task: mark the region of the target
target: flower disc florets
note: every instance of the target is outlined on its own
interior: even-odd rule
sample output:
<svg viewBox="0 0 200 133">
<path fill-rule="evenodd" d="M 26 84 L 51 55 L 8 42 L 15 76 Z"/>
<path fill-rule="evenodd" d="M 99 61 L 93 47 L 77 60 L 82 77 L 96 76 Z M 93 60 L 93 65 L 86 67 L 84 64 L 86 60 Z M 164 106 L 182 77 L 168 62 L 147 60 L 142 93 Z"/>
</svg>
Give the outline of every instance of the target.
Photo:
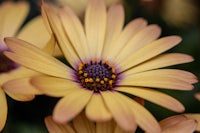
<svg viewBox="0 0 200 133">
<path fill-rule="evenodd" d="M 83 87 L 89 89 L 89 90 L 93 90 L 97 92 L 100 91 L 111 90 L 116 84 L 117 79 L 118 77 L 117 75 L 114 67 L 110 65 L 108 61 L 102 62 L 104 61 L 99 61 L 93 60 L 95 61 L 86 62 L 79 64 L 77 72 L 77 74 L 76 74 L 79 81 Z"/>
</svg>

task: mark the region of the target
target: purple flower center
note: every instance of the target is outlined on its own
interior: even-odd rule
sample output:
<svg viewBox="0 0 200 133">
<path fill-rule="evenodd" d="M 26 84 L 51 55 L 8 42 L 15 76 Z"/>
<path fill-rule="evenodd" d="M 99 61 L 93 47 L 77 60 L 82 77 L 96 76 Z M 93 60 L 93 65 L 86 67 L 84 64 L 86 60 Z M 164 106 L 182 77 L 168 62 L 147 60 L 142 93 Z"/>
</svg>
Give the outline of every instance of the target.
<svg viewBox="0 0 200 133">
<path fill-rule="evenodd" d="M 19 66 L 14 62 L 12 61 L 3 54 L 3 51 L 6 49 L 0 49 L 0 74 L 3 73 L 8 72 L 12 70 L 13 70 Z"/>
<path fill-rule="evenodd" d="M 93 90 L 96 92 L 108 90 L 110 90 L 115 87 L 116 83 L 118 77 L 115 71 L 115 69 L 114 67 L 110 65 L 108 61 L 103 62 L 101 61 L 91 61 L 89 62 L 90 63 L 86 62 L 79 64 L 78 68 L 76 72 L 77 78 L 79 83 L 85 88 L 90 89 L 88 90 Z"/>
</svg>

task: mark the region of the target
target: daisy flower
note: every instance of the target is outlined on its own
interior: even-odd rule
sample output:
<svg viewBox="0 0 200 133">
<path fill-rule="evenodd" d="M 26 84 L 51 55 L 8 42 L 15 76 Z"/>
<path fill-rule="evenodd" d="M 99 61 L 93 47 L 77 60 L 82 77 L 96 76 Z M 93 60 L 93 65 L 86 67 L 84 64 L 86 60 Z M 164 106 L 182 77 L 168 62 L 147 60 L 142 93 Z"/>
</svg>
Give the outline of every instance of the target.
<svg viewBox="0 0 200 133">
<path fill-rule="evenodd" d="M 200 131 L 200 114 L 184 114 L 180 115 L 172 116 L 160 121 L 159 123 L 162 129 L 162 133 L 175 133 L 173 132 L 180 133 L 192 133 L 196 131 Z"/>
<path fill-rule="evenodd" d="M 66 5 L 70 7 L 79 17 L 83 16 L 88 0 L 80 0 L 76 1 L 72 0 L 54 0 L 56 4 L 61 5 L 59 6 L 64 6 Z M 122 0 L 105 0 L 105 4 L 108 6 L 109 6 L 115 3 L 122 3 Z"/>
<path fill-rule="evenodd" d="M 28 89 L 30 89 L 36 94 L 38 94 L 38 90 L 34 89 L 35 88 L 30 85 L 28 85 L 28 78 L 24 77 L 28 77 L 31 75 L 38 75 L 38 73 L 34 71 L 32 71 L 17 64 L 6 57 L 3 53 L 3 51 L 9 51 L 9 49 L 5 44 L 3 38 L 7 36 L 14 37 L 14 36 L 25 40 L 34 43 L 38 47 L 43 48 L 45 43 L 46 44 L 48 39 L 50 38 L 50 34 L 47 32 L 41 16 L 39 16 L 35 18 L 28 23 L 21 29 L 20 28 L 25 20 L 29 12 L 29 6 L 27 2 L 7 2 L 9 1 L 1 3 L 0 8 L 0 103 L 1 107 L 0 116 L 0 131 L 2 130 L 5 125 L 5 124 L 7 117 L 7 109 L 8 111 L 5 92 L 14 99 L 16 100 L 25 101 L 30 100 L 34 98 L 34 96 L 29 94 Z M 24 78 L 24 79 L 19 80 L 22 81 L 24 86 L 24 87 L 28 90 L 21 94 L 18 94 L 14 92 L 17 89 L 13 89 L 14 94 L 8 90 L 4 90 L 2 89 L 4 84 L 9 83 L 7 82 L 12 80 L 13 84 L 17 78 Z M 37 40 L 33 37 L 37 35 L 41 36 Z M 34 28 L 37 27 L 40 26 L 40 28 Z M 25 95 L 23 94 L 28 93 Z"/>
<path fill-rule="evenodd" d="M 53 57 L 45 53 L 36 47 L 27 42 L 13 38 L 6 38 L 5 42 L 12 52 L 5 52 L 5 55 L 12 60 L 24 66 L 36 71 L 46 74 L 46 76 L 38 76 L 31 79 L 31 83 L 45 94 L 54 97 L 61 97 L 54 109 L 53 114 L 53 118 L 56 122 L 63 123 L 69 121 L 76 116 L 84 109 L 86 115 L 90 120 L 100 122 L 109 120 L 113 118 L 121 128 L 127 131 L 131 131 L 135 129 L 135 125 L 139 125 L 144 131 L 158 133 L 161 131 L 159 124 L 149 111 L 131 98 L 129 96 L 134 96 L 142 98 L 176 112 L 180 112 L 184 111 L 184 107 L 179 101 L 172 97 L 155 89 L 156 88 L 175 90 L 193 90 L 193 84 L 197 82 L 197 78 L 192 73 L 181 70 L 163 68 L 165 67 L 190 62 L 194 60 L 191 56 L 179 53 L 163 53 L 177 45 L 182 39 L 178 36 L 169 36 L 158 39 L 161 31 L 160 27 L 154 24 L 150 25 L 142 18 L 135 19 L 129 23 L 124 27 L 124 11 L 122 5 L 119 4 L 111 6 L 107 11 L 103 0 L 89 0 L 86 8 L 84 25 L 72 10 L 66 6 L 55 11 L 49 6 L 43 3 L 42 11 L 49 24 L 66 59 L 69 63 L 70 67 Z"/>
<path fill-rule="evenodd" d="M 116 124 L 114 121 L 102 122 L 97 122 L 95 123 L 87 119 L 87 117 L 82 113 L 81 113 L 72 120 L 72 122 L 65 124 L 58 123 L 53 120 L 52 116 L 47 116 L 45 119 L 45 124 L 49 132 L 50 133 L 85 133 L 132 133 L 134 132 L 129 132 L 125 131 L 118 126 Z"/>
</svg>

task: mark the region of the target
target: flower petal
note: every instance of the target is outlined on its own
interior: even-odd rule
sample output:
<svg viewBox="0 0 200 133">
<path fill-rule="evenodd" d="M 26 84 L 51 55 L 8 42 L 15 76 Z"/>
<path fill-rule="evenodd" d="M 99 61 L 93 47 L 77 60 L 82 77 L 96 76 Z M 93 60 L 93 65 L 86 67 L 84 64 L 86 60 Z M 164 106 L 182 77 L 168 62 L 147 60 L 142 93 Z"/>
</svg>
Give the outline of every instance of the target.
<svg viewBox="0 0 200 133">
<path fill-rule="evenodd" d="M 117 90 L 123 92 L 127 93 L 140 97 L 157 104 L 169 109 L 170 109 L 177 112 L 183 112 L 184 110 L 184 106 L 178 101 L 172 97 L 161 92 L 154 90 L 146 88 L 129 87 L 118 87 Z"/>
<path fill-rule="evenodd" d="M 88 40 L 88 44 L 90 49 L 90 55 L 95 58 L 100 58 L 103 48 L 104 41 L 106 29 L 106 9 L 105 5 L 104 0 L 88 0 L 88 4 L 86 9 L 85 18 L 85 28 L 86 36 Z"/>
<path fill-rule="evenodd" d="M 88 54 L 89 49 L 87 43 L 86 37 L 84 31 L 83 26 L 80 21 L 78 17 L 75 14 L 69 7 L 65 6 L 65 7 L 61 9 L 59 13 L 62 23 L 63 27 L 65 31 L 65 32 L 69 38 L 69 39 L 73 46 L 75 50 L 79 56 L 82 60 L 88 59 L 89 55 Z"/>
<path fill-rule="evenodd" d="M 180 64 L 191 62 L 194 60 L 190 55 L 183 54 L 179 53 L 170 53 L 168 54 L 164 54 L 157 56 L 156 57 L 134 67 L 124 72 L 125 75 L 133 74 L 139 72 L 148 71 L 146 70 L 151 70 L 164 67 Z"/>
<path fill-rule="evenodd" d="M 154 117 L 141 105 L 135 101 L 129 98 L 128 97 L 118 93 L 117 95 L 119 95 L 116 97 L 120 98 L 121 101 L 123 101 L 123 104 L 126 105 L 126 109 L 128 107 L 132 107 L 130 108 L 132 112 L 134 115 L 135 120 L 138 125 L 145 131 L 155 133 L 160 133 L 161 131 L 160 127 L 158 123 Z M 133 125 L 134 127 L 136 126 L 134 125 Z"/>
<path fill-rule="evenodd" d="M 6 96 L 1 87 L 0 90 L 0 103 L 1 107 L 0 116 L 0 131 L 2 131 L 5 125 L 7 118 L 8 107 L 7 106 Z"/>
<path fill-rule="evenodd" d="M 1 37 L 2 41 L 4 37 L 10 37 L 14 36 L 19 29 L 22 25 L 26 18 L 29 12 L 29 7 L 28 2 L 21 1 L 16 3 L 14 2 L 4 2 L 0 7 L 1 8 L 0 13 L 1 11 L 0 28 Z"/>
<path fill-rule="evenodd" d="M 106 121 L 111 119 L 112 118 L 111 114 L 107 108 L 105 104 L 101 95 L 97 93 L 94 93 L 91 98 L 89 102 L 86 106 L 86 111 L 85 109 L 86 115 L 90 120 L 97 121 Z"/>
<path fill-rule="evenodd" d="M 188 119 L 192 119 L 197 121 L 198 123 L 197 128 L 196 126 L 196 131 L 200 131 L 200 123 L 199 125 L 200 121 L 200 114 L 184 114 L 184 117 L 185 115 Z"/>
<path fill-rule="evenodd" d="M 5 40 L 7 44 L 7 45 L 14 53 L 9 52 L 5 52 L 5 55 L 12 60 L 18 63 L 36 71 L 40 72 L 45 74 L 54 76 L 69 79 L 71 79 L 71 75 L 70 74 L 72 70 L 67 66 L 58 60 L 53 57 L 42 51 L 38 48 L 28 43 L 18 39 L 12 38 L 6 38 Z"/>
<path fill-rule="evenodd" d="M 113 60 L 115 61 L 116 56 L 120 53 L 121 49 L 126 45 L 128 41 L 136 35 L 137 35 L 138 32 L 142 30 L 142 29 L 146 27 L 147 23 L 147 21 L 142 18 L 137 18 L 139 19 L 136 19 L 127 24 L 116 40 L 112 45 L 113 46 L 109 52 L 109 57 L 106 57 L 111 59 L 109 60 Z"/>
<path fill-rule="evenodd" d="M 170 49 L 176 45 L 181 41 L 181 38 L 177 36 L 170 36 L 166 37 L 156 40 L 142 48 L 137 51 L 132 55 L 125 60 L 119 63 L 121 69 L 122 67 L 124 71 L 125 70 L 126 70 L 141 63 L 158 55 Z"/>
<path fill-rule="evenodd" d="M 69 80 L 53 77 L 47 76 L 38 76 L 36 77 L 35 77 L 31 79 L 31 83 L 42 92 L 47 95 L 49 96 L 58 97 L 62 97 L 71 92 L 72 91 L 81 89 L 80 88 L 76 83 L 72 83 L 74 82 Z"/>
<path fill-rule="evenodd" d="M 96 123 L 96 133 L 113 133 L 116 125 L 112 119 L 111 121 L 99 122 Z"/>
<path fill-rule="evenodd" d="M 107 106 L 113 117 L 119 126 L 123 129 L 127 131 L 133 131 L 135 130 L 135 126 L 133 125 L 136 125 L 135 120 L 135 118 L 133 112 L 131 110 L 131 106 L 127 106 L 127 105 L 122 97 L 124 97 L 123 95 L 118 93 L 119 92 L 104 91 L 106 92 L 101 92 L 101 96 L 102 95 L 106 105 L 108 105 Z"/>
<path fill-rule="evenodd" d="M 114 133 L 134 133 L 131 131 L 126 131 L 121 128 L 117 125 L 114 131 Z M 137 128 L 137 127 L 136 126 L 136 128 Z"/>
<path fill-rule="evenodd" d="M 25 41 L 29 42 L 35 45 L 40 48 L 43 48 L 44 46 L 50 38 L 50 33 L 47 32 L 49 31 L 47 31 L 42 18 L 43 17 L 39 16 L 35 18 L 28 22 L 22 29 L 17 36 L 17 38 L 22 39 Z M 37 36 L 37 39 L 34 37 Z M 35 28 L 38 27 L 40 28 Z"/>
<path fill-rule="evenodd" d="M 57 123 L 52 119 L 52 116 L 48 116 L 46 117 L 45 118 L 45 124 L 49 132 L 50 133 L 75 133 L 75 132 L 71 126 L 67 124 L 63 124 Z"/>
<path fill-rule="evenodd" d="M 28 69 L 24 67 L 21 66 L 15 69 L 16 70 L 11 71 L 8 73 L 4 73 L 0 74 L 0 80 L 1 78 L 0 82 L 0 86 L 1 85 L 8 81 L 15 79 L 27 77 L 38 75 L 39 73 Z"/>
<path fill-rule="evenodd" d="M 61 49 L 61 50 L 63 53 L 68 62 L 70 63 L 73 68 L 76 62 L 80 62 L 80 57 L 79 59 L 78 55 L 73 47 L 73 46 L 68 39 L 64 31 L 63 27 L 61 23 L 61 21 L 58 15 L 57 16 L 57 11 L 56 11 L 51 7 L 44 3 L 43 2 L 42 8 L 43 12 L 46 12 L 42 14 L 46 14 L 48 16 L 46 16 L 48 20 L 50 26 L 52 30 L 55 35 L 56 39 L 58 42 L 58 44 Z"/>
<path fill-rule="evenodd" d="M 81 113 L 76 117 L 74 118 L 72 122 L 73 122 L 73 125 L 77 133 L 95 133 L 95 124 L 91 121 L 88 120 L 83 112 Z"/>
<path fill-rule="evenodd" d="M 146 45 L 150 43 L 159 37 L 161 33 L 161 30 L 159 26 L 155 25 L 150 25 L 146 27 L 139 32 L 133 37 L 129 40 L 127 44 L 122 48 L 116 59 L 117 62 L 122 62 L 120 61 L 126 60 L 126 58 L 130 56 L 138 50 Z"/>
<path fill-rule="evenodd" d="M 25 102 L 33 100 L 35 97 L 35 95 L 33 94 L 15 94 L 8 92 L 6 92 L 7 95 L 13 99 L 17 101 L 27 101 Z"/>
<path fill-rule="evenodd" d="M 112 51 L 113 47 L 112 47 L 114 44 L 116 40 L 116 38 L 118 38 L 122 30 L 124 22 L 124 10 L 122 5 L 121 4 L 117 4 L 112 6 L 111 6 L 108 11 L 107 16 L 107 26 L 106 30 L 105 39 L 104 45 L 102 53 L 102 58 L 105 59 L 110 55 L 110 51 Z"/>
<path fill-rule="evenodd" d="M 128 76 L 120 82 L 120 85 L 124 86 L 128 85 L 129 86 L 134 86 L 149 87 L 162 88 L 167 89 L 186 90 L 192 90 L 194 87 L 190 84 L 197 82 L 197 79 L 192 73 L 180 70 L 166 69 L 159 69 L 157 70 L 153 70 L 135 74 Z"/>
<path fill-rule="evenodd" d="M 30 77 L 28 78 L 23 78 L 11 80 L 3 84 L 2 88 L 3 88 L 5 92 L 8 92 L 14 94 L 23 94 L 25 95 L 32 94 L 34 95 L 43 94 L 33 86 L 31 85 L 30 81 Z"/>
<path fill-rule="evenodd" d="M 171 116 L 164 119 L 159 122 L 160 126 L 161 126 L 162 130 L 164 130 L 177 124 L 183 121 L 187 120 L 187 118 L 183 115 L 174 115 L 176 116 Z"/>
<path fill-rule="evenodd" d="M 163 130 L 162 133 L 193 133 L 195 130 L 197 126 L 197 122 L 196 124 L 195 120 L 184 120 L 186 121 L 181 121 L 181 122 L 176 124 L 172 126 L 167 128 L 168 129 Z"/>
<path fill-rule="evenodd" d="M 88 90 L 82 89 L 78 89 L 80 90 L 75 90 L 68 94 L 58 102 L 54 109 L 53 115 L 53 119 L 58 122 L 63 123 L 64 123 L 70 120 L 80 113 L 88 102 L 91 97 L 93 93 L 93 92 Z"/>
</svg>

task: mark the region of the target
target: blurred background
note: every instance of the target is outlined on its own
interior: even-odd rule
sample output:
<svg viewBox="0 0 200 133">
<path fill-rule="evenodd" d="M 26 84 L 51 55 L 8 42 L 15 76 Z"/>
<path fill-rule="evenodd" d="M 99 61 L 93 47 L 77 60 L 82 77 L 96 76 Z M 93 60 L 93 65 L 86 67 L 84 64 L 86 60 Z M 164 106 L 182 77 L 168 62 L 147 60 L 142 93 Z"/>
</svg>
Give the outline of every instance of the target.
<svg viewBox="0 0 200 133">
<path fill-rule="evenodd" d="M 193 73 L 200 79 L 200 0 L 117 0 L 124 4 L 126 13 L 126 23 L 135 18 L 142 17 L 148 20 L 149 24 L 158 24 L 162 29 L 162 36 L 174 35 L 178 35 L 182 37 L 183 41 L 177 46 L 166 52 L 175 52 L 184 53 L 194 56 L 195 61 L 191 63 L 174 66 L 171 68 L 176 68 L 185 70 L 189 71 Z M 54 99 L 49 97 L 43 96 L 37 96 L 33 101 L 29 102 L 19 102 L 13 100 L 7 96 L 9 109 L 9 113 L 7 123 L 2 133 L 47 133 L 43 120 L 44 117 L 51 114 L 55 104 L 58 99 Z M 165 92 L 174 97 L 180 101 L 184 104 L 186 109 L 185 113 L 200 113 L 200 102 L 194 98 L 194 94 L 200 91 L 200 83 L 197 83 L 194 90 L 190 91 L 173 91 L 159 90 Z M 147 107 L 157 119 L 160 120 L 169 116 L 177 114 L 173 112 L 146 101 L 145 103 L 146 109 Z M 29 2 L 31 9 L 27 18 L 24 24 L 36 16 L 40 15 L 40 0 L 26 0 Z M 73 0 L 49 0 L 47 1 L 57 5 L 63 5 L 68 4 L 68 2 Z M 85 0 L 76 0 L 77 5 L 83 2 Z M 4 2 L 1 0 L 0 3 Z"/>
</svg>

